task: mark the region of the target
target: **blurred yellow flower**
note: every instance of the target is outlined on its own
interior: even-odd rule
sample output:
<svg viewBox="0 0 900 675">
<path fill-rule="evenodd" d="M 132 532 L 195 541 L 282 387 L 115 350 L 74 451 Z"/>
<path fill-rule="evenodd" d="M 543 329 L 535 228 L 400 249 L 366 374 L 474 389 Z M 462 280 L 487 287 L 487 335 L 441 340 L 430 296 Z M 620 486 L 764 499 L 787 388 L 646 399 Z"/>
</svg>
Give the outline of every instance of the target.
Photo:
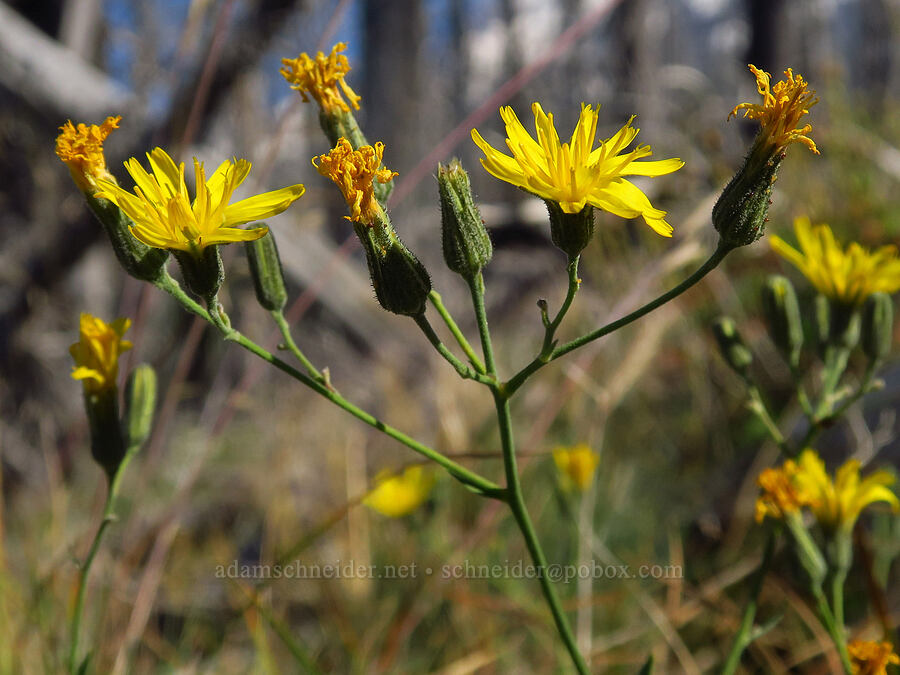
<svg viewBox="0 0 900 675">
<path fill-rule="evenodd" d="M 852 668 L 852 675 L 886 675 L 888 664 L 900 665 L 900 657 L 893 650 L 892 645 L 888 642 L 883 642 L 852 640 L 847 646 Z"/>
<path fill-rule="evenodd" d="M 251 163 L 245 160 L 224 161 L 207 180 L 203 162 L 194 158 L 196 198 L 191 202 L 185 182 L 184 163 L 177 165 L 162 148 L 157 147 L 147 155 L 153 174 L 148 173 L 134 157 L 125 162 L 125 167 L 135 182 L 134 195 L 108 180 L 98 180 L 99 192 L 95 195 L 113 202 L 135 223 L 130 229 L 136 238 L 151 247 L 189 252 L 197 256 L 205 246 L 255 240 L 263 236 L 269 228 L 240 229 L 239 225 L 279 214 L 304 194 L 305 188 L 299 184 L 254 196 L 229 205 L 233 192 L 244 180 L 250 171 Z"/>
<path fill-rule="evenodd" d="M 347 57 L 341 53 L 348 47 L 344 42 L 338 42 L 327 57 L 319 50 L 314 60 L 304 52 L 294 59 L 283 58 L 280 72 L 293 89 L 299 91 L 304 101 L 309 101 L 310 95 L 326 114 L 333 114 L 339 111 L 349 112 L 350 108 L 342 96 L 341 91 L 346 95 L 354 109 L 359 109 L 358 101 L 362 98 L 356 94 L 345 81 L 344 76 L 351 70 Z"/>
<path fill-rule="evenodd" d="M 798 468 L 796 463 L 792 460 L 788 460 L 779 468 L 768 468 L 762 471 L 757 480 L 761 493 L 755 502 L 755 518 L 758 523 L 762 522 L 766 516 L 778 519 L 784 519 L 787 514 L 798 512 L 801 508 L 809 503 L 808 498 L 798 485 L 796 479 Z"/>
<path fill-rule="evenodd" d="M 339 187 L 352 214 L 345 219 L 368 225 L 372 224 L 382 211 L 374 195 L 374 181 L 387 184 L 397 173 L 381 167 L 384 149 L 384 143 L 378 142 L 374 146 L 365 145 L 354 151 L 346 138 L 340 137 L 336 146 L 329 153 L 313 158 L 312 162 L 320 174 L 329 178 Z"/>
<path fill-rule="evenodd" d="M 553 458 L 558 471 L 564 478 L 566 482 L 572 485 L 579 491 L 584 492 L 591 486 L 599 459 L 599 455 L 586 444 L 579 444 L 572 447 L 560 447 L 553 450 Z"/>
<path fill-rule="evenodd" d="M 599 147 L 592 149 L 596 136 L 599 107 L 582 104 L 581 113 L 570 141 L 561 144 L 554 126 L 552 114 L 546 114 L 536 101 L 532 107 L 536 126 L 537 142 L 526 130 L 510 107 L 500 107 L 500 114 L 506 126 L 507 145 L 512 154 L 512 158 L 489 145 L 475 128 L 471 132 L 472 138 L 486 156 L 480 162 L 491 175 L 543 198 L 558 203 L 564 212 L 574 214 L 591 205 L 624 218 L 643 217 L 649 226 L 662 236 L 671 236 L 673 229 L 665 220 L 666 212 L 653 207 L 645 194 L 622 176 L 659 176 L 679 170 L 685 163 L 676 158 L 658 161 L 636 161 L 652 155 L 650 146 L 639 146 L 629 152 L 624 152 L 640 130 L 631 126 L 634 116 L 611 138 L 601 141 Z"/>
<path fill-rule="evenodd" d="M 419 465 L 414 465 L 404 470 L 402 474 L 392 475 L 386 472 L 381 472 L 376 478 L 376 487 L 368 494 L 364 500 L 365 505 L 388 517 L 397 518 L 410 514 L 426 501 L 430 493 L 435 480 L 434 472 Z"/>
<path fill-rule="evenodd" d="M 75 362 L 71 375 L 74 380 L 82 380 L 86 394 L 93 394 L 115 388 L 118 371 L 118 361 L 120 354 L 132 348 L 132 343 L 121 338 L 131 325 L 130 319 L 120 318 L 108 324 L 99 318 L 83 312 L 80 317 L 80 340 L 71 345 L 69 351 Z"/>
<path fill-rule="evenodd" d="M 848 305 L 861 305 L 870 294 L 877 292 L 892 293 L 900 289 L 900 259 L 895 246 L 884 246 L 871 253 L 853 241 L 844 251 L 836 240 L 830 228 L 824 224 L 812 226 L 808 218 L 802 217 L 794 220 L 794 228 L 802 253 L 777 236 L 771 236 L 771 246 L 776 252 L 798 268 L 816 288 L 819 292 L 833 300 Z"/>
<path fill-rule="evenodd" d="M 749 68 L 756 77 L 758 91 L 762 98 L 762 104 L 742 103 L 736 106 L 729 115 L 729 119 L 743 109 L 745 118 L 757 120 L 761 123 L 761 141 L 771 148 L 772 153 L 783 151 L 786 146 L 795 142 L 803 144 L 816 154 L 820 154 L 815 143 L 808 135 L 812 130 L 810 123 L 798 128 L 801 119 L 818 100 L 815 96 L 815 92 L 807 89 L 808 84 L 799 73 L 795 76 L 790 68 L 783 72 L 786 78 L 770 88 L 770 74 L 750 64 Z"/>
<path fill-rule="evenodd" d="M 891 473 L 881 470 L 869 474 L 864 480 L 860 480 L 860 462 L 854 459 L 848 460 L 837 470 L 833 482 L 826 472 L 824 462 L 814 450 L 806 449 L 799 457 L 795 483 L 804 494 L 818 522 L 825 528 L 851 531 L 863 508 L 875 502 L 886 502 L 896 511 L 900 510 L 900 501 L 889 488 L 896 480 Z"/>
<path fill-rule="evenodd" d="M 119 125 L 122 116 L 110 116 L 100 125 L 79 123 L 76 127 L 70 120 L 62 126 L 56 140 L 56 154 L 68 167 L 75 182 L 82 191 L 93 192 L 97 179 L 116 180 L 108 171 L 103 151 L 103 142 Z"/>
</svg>

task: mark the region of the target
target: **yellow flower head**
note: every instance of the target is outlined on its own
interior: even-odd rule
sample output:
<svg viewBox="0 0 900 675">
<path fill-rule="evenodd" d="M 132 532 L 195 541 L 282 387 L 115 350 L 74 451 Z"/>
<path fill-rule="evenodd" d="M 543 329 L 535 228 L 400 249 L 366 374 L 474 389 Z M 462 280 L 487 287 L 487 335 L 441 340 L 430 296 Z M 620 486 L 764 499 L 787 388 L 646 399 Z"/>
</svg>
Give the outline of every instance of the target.
<svg viewBox="0 0 900 675">
<path fill-rule="evenodd" d="M 864 480 L 860 480 L 860 462 L 854 459 L 848 460 L 837 470 L 833 482 L 826 472 L 824 463 L 814 450 L 808 449 L 800 454 L 795 482 L 806 496 L 811 509 L 821 525 L 829 530 L 840 529 L 850 532 L 864 507 L 876 502 L 886 502 L 896 511 L 900 509 L 900 499 L 887 487 L 894 483 L 894 476 L 887 471 L 881 470 L 869 474 Z"/>
<path fill-rule="evenodd" d="M 877 292 L 892 293 L 900 289 L 900 260 L 895 246 L 884 246 L 871 253 L 855 242 L 850 244 L 845 251 L 836 241 L 830 228 L 824 224 L 812 226 L 809 218 L 795 218 L 794 228 L 802 253 L 777 236 L 771 237 L 771 246 L 779 254 L 797 267 L 822 294 L 837 302 L 848 305 L 861 305 L 870 294 Z"/>
<path fill-rule="evenodd" d="M 395 518 L 401 517 L 409 514 L 419 507 L 428 497 L 435 480 L 434 472 L 422 466 L 416 465 L 405 469 L 402 474 L 394 475 L 383 472 L 376 477 L 376 486 L 367 496 L 364 500 L 364 504 L 385 516 Z"/>
<path fill-rule="evenodd" d="M 326 57 L 320 50 L 313 61 L 305 52 L 295 59 L 282 59 L 283 66 L 280 72 L 292 88 L 299 91 L 304 101 L 309 101 L 311 95 L 325 114 L 334 114 L 339 111 L 349 112 L 350 108 L 342 96 L 341 91 L 346 95 L 354 109 L 358 110 L 360 97 L 345 83 L 344 76 L 351 70 L 347 57 L 341 53 L 348 47 L 345 43 L 339 42 L 333 46 L 330 54 Z"/>
<path fill-rule="evenodd" d="M 892 645 L 888 642 L 854 640 L 848 643 L 847 648 L 852 667 L 852 675 L 886 675 L 888 664 L 900 665 L 900 656 L 894 653 Z"/>
<path fill-rule="evenodd" d="M 559 473 L 579 491 L 584 492 L 591 486 L 599 459 L 599 455 L 586 444 L 580 444 L 570 448 L 560 447 L 553 450 L 553 458 Z"/>
<path fill-rule="evenodd" d="M 62 126 L 56 140 L 56 154 L 68 167 L 75 182 L 82 191 L 93 192 L 97 179 L 115 180 L 108 171 L 103 151 L 103 143 L 113 130 L 118 128 L 121 116 L 110 116 L 100 125 L 79 123 L 76 127 L 70 120 Z"/>
<path fill-rule="evenodd" d="M 329 178 L 340 188 L 351 213 L 346 219 L 368 225 L 372 224 L 382 210 L 374 196 L 374 179 L 383 184 L 387 183 L 399 174 L 386 168 L 381 168 L 384 149 L 384 144 L 378 141 L 374 147 L 366 145 L 354 150 L 346 138 L 340 137 L 335 147 L 329 153 L 313 158 L 312 162 L 320 174 Z"/>
<path fill-rule="evenodd" d="M 304 194 L 305 188 L 299 184 L 250 197 L 229 205 L 233 192 L 248 175 L 252 164 L 245 160 L 224 161 L 207 180 L 203 163 L 194 158 L 196 198 L 191 202 L 185 182 L 184 163 L 177 165 L 161 147 L 147 154 L 153 174 L 148 173 L 134 157 L 125 162 L 125 167 L 135 182 L 134 195 L 108 180 L 98 180 L 98 196 L 114 202 L 135 224 L 129 228 L 136 238 L 151 247 L 191 252 L 196 255 L 206 246 L 258 239 L 266 234 L 268 228 L 242 229 L 237 226 L 279 214 Z"/>
<path fill-rule="evenodd" d="M 605 210 L 624 218 L 643 217 L 648 225 L 663 236 L 671 236 L 672 228 L 665 220 L 666 212 L 653 207 L 645 194 L 623 175 L 658 176 L 677 171 L 685 163 L 676 158 L 658 161 L 636 161 L 652 155 L 650 146 L 638 146 L 630 152 L 624 152 L 640 130 L 631 126 L 634 116 L 612 137 L 603 141 L 592 150 L 596 136 L 599 109 L 582 103 L 580 118 L 569 142 L 561 144 L 553 122 L 553 115 L 545 113 L 538 102 L 531 106 L 535 119 L 537 141 L 529 134 L 510 107 L 500 107 L 500 114 L 506 126 L 507 146 L 512 153 L 511 157 L 490 146 L 475 128 L 471 131 L 472 138 L 486 156 L 480 162 L 491 175 L 543 198 L 558 203 L 564 212 L 574 214 L 589 205 Z"/>
<path fill-rule="evenodd" d="M 120 318 L 108 324 L 99 318 L 83 312 L 80 318 L 80 340 L 71 345 L 69 351 L 75 362 L 72 373 L 72 378 L 83 382 L 85 393 L 92 394 L 115 388 L 118 371 L 118 360 L 121 353 L 132 348 L 132 343 L 121 338 L 131 325 L 130 319 Z"/>
<path fill-rule="evenodd" d="M 796 512 L 810 502 L 796 481 L 797 465 L 793 460 L 787 460 L 781 468 L 768 468 L 762 471 L 757 480 L 761 493 L 757 499 L 755 506 L 755 519 L 759 524 L 767 516 L 777 519 L 783 519 L 787 514 Z"/>
<path fill-rule="evenodd" d="M 763 100 L 761 104 L 743 103 L 736 106 L 728 116 L 738 116 L 738 111 L 743 110 L 745 118 L 759 120 L 761 125 L 761 140 L 775 152 L 782 152 L 787 145 L 795 142 L 803 144 L 816 154 L 820 154 L 815 143 L 808 135 L 812 129 L 810 123 L 798 128 L 801 119 L 818 100 L 815 96 L 815 92 L 807 89 L 808 84 L 799 73 L 795 76 L 790 68 L 783 72 L 786 78 L 770 88 L 770 74 L 750 64 L 749 68 L 756 77 L 758 91 Z"/>
</svg>

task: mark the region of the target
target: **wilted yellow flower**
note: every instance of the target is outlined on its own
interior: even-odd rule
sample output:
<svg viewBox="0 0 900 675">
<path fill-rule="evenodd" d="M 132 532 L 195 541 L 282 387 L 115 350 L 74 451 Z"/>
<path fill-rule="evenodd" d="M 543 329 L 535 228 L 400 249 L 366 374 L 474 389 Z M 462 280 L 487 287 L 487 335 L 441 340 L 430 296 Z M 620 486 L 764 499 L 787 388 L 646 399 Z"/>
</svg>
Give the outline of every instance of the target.
<svg viewBox="0 0 900 675">
<path fill-rule="evenodd" d="M 378 142 L 373 146 L 365 145 L 354 151 L 346 138 L 340 137 L 336 146 L 329 153 L 313 158 L 312 162 L 320 174 L 329 178 L 340 188 L 351 213 L 346 219 L 368 225 L 372 224 L 382 210 L 374 195 L 374 180 L 384 184 L 390 182 L 397 173 L 381 167 L 384 149 L 384 143 Z"/>
<path fill-rule="evenodd" d="M 346 95 L 354 109 L 359 109 L 358 103 L 361 98 L 346 83 L 344 77 L 351 69 L 347 57 L 341 53 L 348 47 L 344 42 L 338 42 L 327 57 L 320 50 L 313 61 L 305 52 L 294 59 L 282 59 L 283 66 L 280 72 L 292 88 L 299 91 L 304 101 L 309 101 L 310 95 L 327 115 L 338 111 L 349 112 L 350 108 L 342 96 L 341 91 Z"/>
<path fill-rule="evenodd" d="M 852 668 L 852 675 L 886 675 L 888 664 L 900 665 L 900 656 L 894 653 L 892 645 L 888 642 L 853 640 L 847 646 Z"/>
<path fill-rule="evenodd" d="M 786 515 L 797 512 L 804 506 L 809 504 L 809 500 L 798 484 L 796 478 L 798 468 L 796 463 L 792 460 L 788 460 L 779 468 L 768 468 L 762 471 L 757 480 L 761 493 L 757 499 L 755 506 L 755 518 L 758 523 L 763 521 L 766 516 L 778 519 L 784 519 Z"/>
<path fill-rule="evenodd" d="M 895 510 L 900 510 L 900 499 L 888 488 L 896 481 L 891 473 L 881 470 L 869 474 L 864 480 L 860 481 L 860 461 L 853 459 L 848 460 L 837 470 L 833 482 L 826 472 L 824 462 L 814 450 L 806 449 L 799 457 L 795 483 L 806 496 L 811 509 L 822 527 L 851 531 L 863 508 L 875 502 L 885 502 Z"/>
<path fill-rule="evenodd" d="M 650 146 L 639 146 L 629 152 L 623 152 L 640 130 L 631 126 L 634 116 L 612 137 L 603 141 L 594 149 L 599 109 L 583 103 L 579 120 L 569 142 L 561 144 L 554 126 L 552 114 L 545 114 L 540 104 L 536 102 L 532 106 L 535 122 L 537 141 L 529 134 L 510 107 L 500 107 L 500 114 L 506 126 L 507 146 L 512 153 L 511 157 L 490 146 L 475 128 L 471 133 L 473 140 L 485 154 L 482 164 L 490 174 L 547 200 L 557 202 L 565 213 L 578 213 L 588 204 L 624 218 L 643 217 L 649 226 L 662 236 L 671 236 L 672 228 L 665 220 L 666 212 L 653 207 L 645 194 L 623 175 L 658 176 L 677 171 L 685 163 L 676 158 L 658 161 L 636 161 L 652 155 Z"/>
<path fill-rule="evenodd" d="M 584 492 L 591 486 L 599 459 L 599 455 L 586 444 L 580 444 L 570 448 L 562 447 L 556 448 L 553 452 L 553 459 L 560 474 L 580 491 Z"/>
<path fill-rule="evenodd" d="M 799 73 L 795 76 L 790 68 L 783 72 L 787 80 L 780 81 L 770 88 L 770 74 L 750 64 L 749 68 L 756 77 L 758 91 L 763 99 L 761 104 L 741 103 L 734 108 L 728 117 L 737 116 L 739 111 L 743 109 L 745 118 L 759 120 L 761 127 L 761 139 L 764 144 L 771 147 L 773 152 L 783 151 L 786 146 L 795 142 L 803 144 L 813 152 L 819 154 L 816 144 L 808 135 L 812 129 L 810 123 L 798 128 L 801 119 L 818 100 L 815 96 L 815 92 L 807 89 L 808 84 Z"/>
<path fill-rule="evenodd" d="M 97 179 L 116 180 L 108 171 L 103 151 L 103 143 L 113 130 L 118 128 L 122 116 L 110 116 L 100 125 L 79 123 L 76 127 L 70 120 L 62 126 L 56 140 L 56 154 L 68 167 L 75 182 L 82 191 L 92 192 Z"/>
<path fill-rule="evenodd" d="M 82 380 L 86 394 L 92 394 L 115 388 L 118 371 L 118 360 L 121 353 L 132 348 L 132 343 L 121 338 L 131 325 L 130 319 L 120 318 L 108 324 L 99 318 L 83 312 L 80 317 L 80 340 L 70 346 L 70 353 L 75 362 L 71 376 L 74 380 Z"/>
<path fill-rule="evenodd" d="M 892 293 L 900 289 L 900 259 L 895 246 L 884 246 L 871 253 L 855 242 L 850 244 L 845 251 L 836 240 L 830 228 L 824 224 L 812 226 L 808 218 L 802 217 L 794 220 L 794 228 L 802 253 L 777 236 L 771 237 L 771 246 L 780 255 L 797 267 L 822 294 L 835 301 L 848 305 L 861 305 L 871 293 L 880 292 Z"/>
<path fill-rule="evenodd" d="M 269 228 L 242 229 L 236 226 L 280 214 L 304 193 L 305 186 L 298 184 L 250 197 L 229 205 L 233 191 L 244 181 L 252 165 L 248 160 L 225 160 L 207 180 L 203 162 L 194 158 L 196 198 L 191 202 L 185 182 L 184 163 L 177 165 L 161 147 L 147 154 L 153 174 L 148 173 L 134 157 L 125 162 L 125 167 L 135 182 L 134 195 L 110 181 L 100 179 L 98 196 L 113 202 L 135 223 L 130 232 L 139 240 L 151 247 L 190 252 L 196 256 L 206 246 L 253 240 L 263 237 Z"/>
<path fill-rule="evenodd" d="M 394 475 L 384 472 L 376 476 L 376 486 L 363 501 L 365 505 L 386 516 L 395 518 L 404 516 L 409 514 L 419 507 L 428 497 L 435 480 L 434 472 L 419 465 L 414 465 L 404 470 L 402 474 Z"/>
</svg>

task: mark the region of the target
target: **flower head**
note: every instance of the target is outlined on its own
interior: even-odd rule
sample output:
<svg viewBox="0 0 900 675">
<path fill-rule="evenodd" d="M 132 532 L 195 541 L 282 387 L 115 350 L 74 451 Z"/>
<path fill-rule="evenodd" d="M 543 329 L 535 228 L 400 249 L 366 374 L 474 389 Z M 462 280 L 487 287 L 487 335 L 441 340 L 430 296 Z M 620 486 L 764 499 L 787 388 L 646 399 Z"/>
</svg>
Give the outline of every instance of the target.
<svg viewBox="0 0 900 675">
<path fill-rule="evenodd" d="M 422 466 L 416 465 L 405 469 L 402 474 L 394 475 L 387 473 L 380 473 L 376 478 L 376 486 L 364 500 L 365 505 L 386 516 L 396 518 L 410 514 L 422 504 L 428 497 L 435 480 L 433 472 Z"/>
<path fill-rule="evenodd" d="M 793 460 L 788 460 L 779 468 L 768 468 L 762 471 L 757 480 L 761 493 L 757 499 L 755 507 L 755 518 L 758 523 L 763 521 L 766 516 L 778 519 L 784 519 L 786 515 L 797 512 L 804 506 L 808 504 L 809 500 L 796 481 L 797 465 Z"/>
<path fill-rule="evenodd" d="M 599 461 L 599 455 L 586 444 L 580 444 L 570 448 L 560 447 L 553 450 L 553 458 L 559 473 L 579 491 L 584 492 L 590 487 Z"/>
<path fill-rule="evenodd" d="M 115 203 L 134 223 L 130 233 L 148 246 L 198 254 L 206 246 L 259 239 L 269 230 L 265 227 L 241 230 L 238 225 L 276 215 L 282 212 L 304 193 L 305 187 L 299 184 L 254 196 L 229 205 L 233 192 L 248 175 L 252 164 L 245 160 L 224 161 L 207 180 L 203 162 L 194 159 L 196 198 L 191 202 L 185 182 L 184 163 L 177 165 L 161 147 L 147 154 L 153 174 L 148 173 L 134 157 L 125 162 L 125 167 L 135 182 L 134 195 L 108 180 L 98 180 L 99 192 L 95 195 Z"/>
<path fill-rule="evenodd" d="M 83 382 L 85 392 L 89 394 L 97 393 L 115 388 L 118 371 L 118 360 L 121 353 L 132 348 L 132 343 L 121 338 L 131 325 L 130 319 L 120 318 L 108 324 L 101 319 L 83 312 L 80 318 L 80 340 L 71 345 L 69 351 L 75 362 L 72 373 L 72 378 Z"/>
<path fill-rule="evenodd" d="M 800 74 L 794 75 L 792 69 L 788 68 L 784 73 L 786 79 L 770 87 L 770 74 L 750 64 L 749 68 L 756 77 L 758 91 L 762 98 L 762 104 L 748 103 L 741 103 L 732 110 L 728 117 L 737 116 L 739 111 L 743 109 L 745 118 L 759 120 L 761 125 L 761 139 L 766 145 L 781 151 L 788 145 L 795 142 L 803 144 L 816 154 L 819 154 L 816 144 L 808 135 L 812 129 L 810 124 L 799 127 L 800 120 L 818 100 L 815 96 L 815 92 L 807 89 L 808 84 Z"/>
<path fill-rule="evenodd" d="M 344 76 L 351 70 L 347 57 L 341 53 L 348 47 L 345 43 L 339 42 L 333 46 L 328 56 L 319 51 L 314 59 L 310 58 L 306 52 L 302 53 L 295 59 L 282 59 L 283 66 L 280 72 L 292 88 L 299 91 L 304 101 L 309 101 L 310 95 L 326 114 L 333 114 L 339 111 L 349 112 L 350 108 L 340 92 L 346 95 L 354 109 L 359 109 L 358 103 L 361 98 L 345 83 Z"/>
<path fill-rule="evenodd" d="M 798 251 L 777 236 L 771 237 L 771 246 L 779 254 L 797 267 L 822 294 L 842 304 L 854 306 L 860 305 L 874 292 L 892 293 L 900 289 L 900 259 L 895 246 L 884 246 L 871 253 L 855 242 L 850 244 L 845 251 L 836 241 L 830 228 L 824 224 L 812 226 L 808 218 L 797 218 L 794 222 L 794 229 L 802 252 Z"/>
<path fill-rule="evenodd" d="M 892 645 L 888 642 L 854 640 L 848 643 L 847 648 L 853 670 L 851 675 L 886 675 L 888 664 L 900 665 L 900 657 L 893 650 Z"/>
<path fill-rule="evenodd" d="M 884 502 L 890 505 L 895 511 L 900 510 L 900 499 L 887 487 L 894 483 L 894 476 L 887 471 L 881 470 L 869 474 L 864 480 L 860 480 L 860 462 L 851 458 L 837 470 L 833 482 L 826 472 L 824 462 L 814 450 L 806 449 L 799 457 L 795 483 L 806 496 L 811 509 L 820 525 L 831 530 L 838 529 L 851 531 L 863 508 L 873 503 Z"/>
<path fill-rule="evenodd" d="M 108 171 L 103 151 L 103 142 L 119 125 L 122 116 L 109 116 L 101 125 L 79 123 L 76 127 L 70 120 L 61 126 L 56 141 L 56 154 L 69 168 L 71 174 L 79 189 L 86 192 L 94 191 L 96 179 L 115 180 Z"/>
<path fill-rule="evenodd" d="M 547 200 L 557 202 L 565 213 L 578 213 L 588 204 L 624 218 L 643 217 L 649 226 L 662 236 L 671 236 L 672 228 L 665 220 L 666 212 L 653 207 L 645 194 L 636 186 L 623 177 L 628 175 L 657 176 L 677 171 L 685 163 L 676 158 L 658 161 L 637 161 L 652 155 L 650 146 L 638 146 L 630 152 L 624 152 L 640 130 L 631 126 L 633 117 L 611 138 L 601 141 L 597 148 L 593 148 L 596 136 L 599 107 L 582 104 L 580 117 L 569 143 L 561 143 L 553 122 L 553 115 L 545 113 L 539 103 L 535 102 L 532 107 L 535 119 L 537 141 L 529 134 L 510 107 L 500 107 L 500 114 L 506 126 L 507 146 L 512 153 L 511 157 L 490 146 L 475 128 L 471 133 L 473 140 L 485 154 L 482 164 L 490 174 Z"/>
<path fill-rule="evenodd" d="M 328 153 L 314 158 L 312 162 L 320 174 L 329 178 L 340 188 L 352 215 L 344 217 L 349 220 L 369 225 L 373 223 L 381 210 L 374 194 L 374 181 L 384 184 L 389 182 L 397 173 L 381 167 L 384 149 L 384 143 L 378 142 L 373 146 L 365 145 L 354 151 L 347 138 L 341 137 L 336 146 Z"/>
</svg>

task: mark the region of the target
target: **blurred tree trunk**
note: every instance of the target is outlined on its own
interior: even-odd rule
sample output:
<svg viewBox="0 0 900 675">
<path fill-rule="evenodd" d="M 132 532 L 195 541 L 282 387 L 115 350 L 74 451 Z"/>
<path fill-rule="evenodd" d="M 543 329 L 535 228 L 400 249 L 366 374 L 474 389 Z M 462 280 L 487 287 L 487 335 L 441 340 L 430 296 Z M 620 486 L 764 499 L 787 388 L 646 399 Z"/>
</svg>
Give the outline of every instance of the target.
<svg viewBox="0 0 900 675">
<path fill-rule="evenodd" d="M 747 50 L 747 62 L 770 72 L 780 72 L 779 68 L 786 58 L 783 52 L 783 27 L 785 23 L 785 0 L 745 0 L 746 13 L 749 19 L 750 27 L 750 38 Z"/>
</svg>

